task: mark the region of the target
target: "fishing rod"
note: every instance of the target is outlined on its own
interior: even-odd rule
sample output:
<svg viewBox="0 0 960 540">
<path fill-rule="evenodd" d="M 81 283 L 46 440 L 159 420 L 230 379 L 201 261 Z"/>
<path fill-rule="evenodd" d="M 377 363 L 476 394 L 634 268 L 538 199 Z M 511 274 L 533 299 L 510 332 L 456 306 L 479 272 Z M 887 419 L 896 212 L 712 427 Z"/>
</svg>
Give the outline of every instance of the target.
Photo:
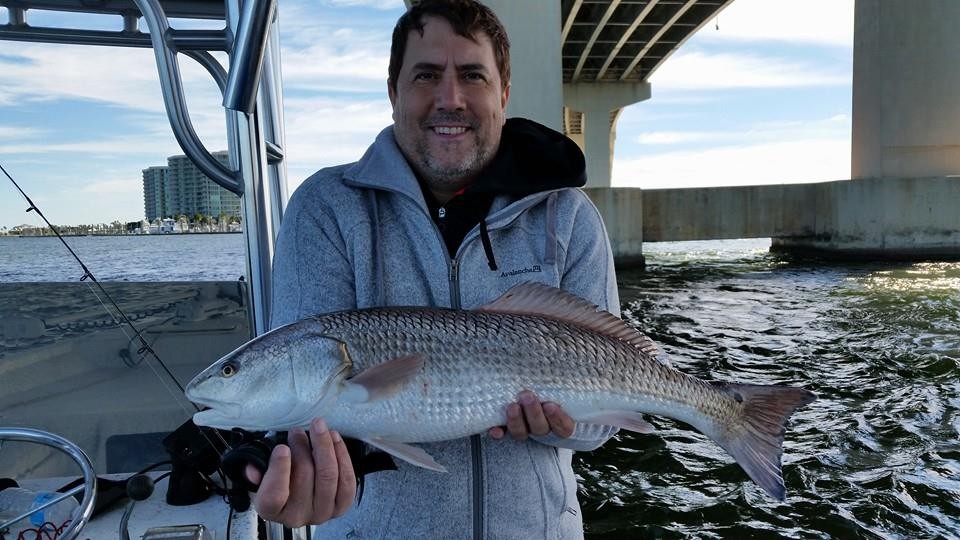
<svg viewBox="0 0 960 540">
<path fill-rule="evenodd" d="M 130 341 L 138 340 L 140 344 L 138 355 L 151 355 L 179 390 L 181 395 L 185 395 L 185 389 L 159 355 L 144 337 L 142 332 L 126 314 L 56 228 L 4 167 L 0 163 L 0 169 L 29 204 L 26 212 L 35 212 L 65 247 L 84 271 L 80 281 L 94 284 L 96 290 L 90 289 L 107 312 L 125 333 L 124 325 L 134 332 L 134 337 L 127 336 Z M 234 448 L 217 429 L 205 430 L 195 426 L 196 431 L 214 451 L 221 460 Z M 190 434 L 186 424 L 170 435 L 178 437 L 175 444 L 181 446 L 190 445 Z M 212 431 L 222 444 L 223 452 L 209 437 L 207 431 Z M 100 295 L 107 300 L 122 320 L 118 321 L 116 316 L 104 303 Z M 224 479 L 223 489 L 229 498 L 230 492 Z M 196 404 L 189 402 L 196 411 L 202 410 Z M 215 469 L 224 477 L 223 469 L 219 466 Z M 182 401 L 174 395 L 175 401 L 182 407 Z M 245 438 L 246 434 L 240 433 L 240 436 Z M 162 382 L 164 378 L 157 373 Z M 210 483 L 217 487 L 208 477 Z M 168 392 L 173 393 L 167 386 Z M 135 365 L 125 362 L 129 366 Z M 241 439 L 241 444 L 246 439 Z"/>
<path fill-rule="evenodd" d="M 49 221 L 42 211 L 32 200 L 0 163 L 0 169 L 30 205 L 25 212 L 35 212 L 60 241 L 80 266 L 84 272 L 79 281 L 90 280 L 97 288 L 102 296 L 107 299 L 122 320 L 123 324 L 127 325 L 134 333 L 141 346 L 138 350 L 138 354 L 150 353 L 157 362 L 181 392 L 185 393 L 185 389 L 165 363 L 146 340 L 141 331 L 129 318 L 73 249 L 71 247 L 55 226 Z M 108 314 L 113 318 L 114 314 L 107 309 Z M 191 403 L 194 408 L 199 411 L 199 407 Z"/>
</svg>

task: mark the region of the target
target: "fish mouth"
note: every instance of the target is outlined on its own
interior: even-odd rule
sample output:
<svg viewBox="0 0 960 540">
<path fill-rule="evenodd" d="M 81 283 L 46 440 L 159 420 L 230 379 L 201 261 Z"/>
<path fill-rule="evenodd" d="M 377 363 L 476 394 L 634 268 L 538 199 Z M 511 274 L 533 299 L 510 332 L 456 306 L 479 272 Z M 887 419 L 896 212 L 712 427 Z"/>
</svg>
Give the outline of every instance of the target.
<svg viewBox="0 0 960 540">
<path fill-rule="evenodd" d="M 245 413 L 241 404 L 206 398 L 190 398 L 195 404 L 209 407 L 193 414 L 193 420 L 196 425 L 221 429 L 227 429 L 240 428 L 248 430 L 268 430 L 307 425 L 312 417 L 304 419 L 303 412 L 294 403 L 277 419 L 264 423 L 254 414 Z"/>
<path fill-rule="evenodd" d="M 224 410 L 211 408 L 200 411 L 193 415 L 193 420 L 196 425 L 224 429 L 230 429 L 237 427 L 237 423 L 240 417 L 239 412 L 239 407 L 231 407 L 235 410 L 225 412 Z"/>
<path fill-rule="evenodd" d="M 187 396 L 191 401 L 198 405 L 208 408 L 195 414 L 205 414 L 209 416 L 213 415 L 205 413 L 215 413 L 219 416 L 225 418 L 239 418 L 242 414 L 242 407 L 240 404 L 212 399 L 191 397 Z"/>
</svg>

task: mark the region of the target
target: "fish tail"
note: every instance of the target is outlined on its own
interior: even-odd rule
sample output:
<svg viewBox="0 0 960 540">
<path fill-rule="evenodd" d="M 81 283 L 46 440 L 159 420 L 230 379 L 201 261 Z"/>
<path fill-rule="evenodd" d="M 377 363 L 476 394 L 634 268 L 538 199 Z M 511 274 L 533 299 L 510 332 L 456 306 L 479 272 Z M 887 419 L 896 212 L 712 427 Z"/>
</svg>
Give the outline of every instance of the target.
<svg viewBox="0 0 960 540">
<path fill-rule="evenodd" d="M 743 405 L 739 418 L 717 434 L 716 440 L 726 451 L 732 455 L 753 481 L 773 497 L 782 501 L 786 497 L 781 468 L 782 447 L 787 421 L 796 409 L 815 400 L 817 395 L 804 389 L 792 387 L 736 384 L 730 383 L 713 383 L 716 388 Z"/>
</svg>

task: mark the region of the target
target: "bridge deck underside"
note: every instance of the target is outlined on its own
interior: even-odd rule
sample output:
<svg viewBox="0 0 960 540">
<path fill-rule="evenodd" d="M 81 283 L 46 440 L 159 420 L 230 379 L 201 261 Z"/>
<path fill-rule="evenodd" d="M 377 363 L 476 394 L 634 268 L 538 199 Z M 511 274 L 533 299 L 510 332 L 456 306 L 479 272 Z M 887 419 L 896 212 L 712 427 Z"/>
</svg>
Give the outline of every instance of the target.
<svg viewBox="0 0 960 540">
<path fill-rule="evenodd" d="M 565 83 L 578 82 L 631 82 L 646 81 L 650 74 L 682 43 L 733 0 L 562 0 L 562 46 L 563 78 Z"/>
</svg>

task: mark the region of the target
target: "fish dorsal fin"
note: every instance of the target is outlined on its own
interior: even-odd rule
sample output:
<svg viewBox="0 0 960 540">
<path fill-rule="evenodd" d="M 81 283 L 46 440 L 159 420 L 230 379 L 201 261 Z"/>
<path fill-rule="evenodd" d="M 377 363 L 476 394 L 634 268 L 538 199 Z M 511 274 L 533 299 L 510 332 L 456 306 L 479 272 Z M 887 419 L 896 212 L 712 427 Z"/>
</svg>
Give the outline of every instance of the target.
<svg viewBox="0 0 960 540">
<path fill-rule="evenodd" d="M 604 310 L 584 299 L 561 289 L 534 282 L 527 282 L 513 287 L 497 299 L 478 308 L 478 311 L 515 314 L 543 316 L 584 327 L 590 330 L 631 344 L 643 353 L 655 357 L 660 353 L 654 342 L 618 317 Z"/>
</svg>

